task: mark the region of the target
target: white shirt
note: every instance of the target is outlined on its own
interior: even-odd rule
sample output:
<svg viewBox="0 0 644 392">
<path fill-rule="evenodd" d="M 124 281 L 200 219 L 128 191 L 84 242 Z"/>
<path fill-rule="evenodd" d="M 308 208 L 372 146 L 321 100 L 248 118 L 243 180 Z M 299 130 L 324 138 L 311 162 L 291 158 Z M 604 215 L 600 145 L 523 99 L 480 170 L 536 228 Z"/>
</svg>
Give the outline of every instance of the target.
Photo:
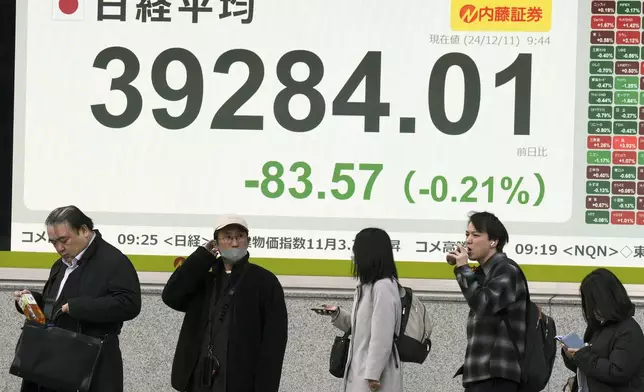
<svg viewBox="0 0 644 392">
<path fill-rule="evenodd" d="M 71 263 L 69 263 L 63 259 L 62 262 L 67 266 L 56 297 L 56 302 L 60 295 L 69 276 L 72 272 L 78 268 L 78 262 L 82 257 L 84 253 L 91 244 L 96 236 L 94 232 L 90 241 L 86 247 L 73 259 Z"/>
</svg>

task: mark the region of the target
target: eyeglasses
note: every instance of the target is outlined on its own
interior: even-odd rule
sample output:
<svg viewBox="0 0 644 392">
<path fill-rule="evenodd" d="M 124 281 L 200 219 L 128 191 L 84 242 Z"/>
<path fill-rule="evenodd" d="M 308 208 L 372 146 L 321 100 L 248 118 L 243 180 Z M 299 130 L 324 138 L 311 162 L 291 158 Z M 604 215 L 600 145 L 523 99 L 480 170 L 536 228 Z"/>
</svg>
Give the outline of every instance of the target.
<svg viewBox="0 0 644 392">
<path fill-rule="evenodd" d="M 221 236 L 219 238 L 219 242 L 224 243 L 232 243 L 234 238 L 235 239 L 239 242 L 246 241 L 249 237 L 245 234 L 239 234 L 235 236 L 231 235 Z"/>
</svg>

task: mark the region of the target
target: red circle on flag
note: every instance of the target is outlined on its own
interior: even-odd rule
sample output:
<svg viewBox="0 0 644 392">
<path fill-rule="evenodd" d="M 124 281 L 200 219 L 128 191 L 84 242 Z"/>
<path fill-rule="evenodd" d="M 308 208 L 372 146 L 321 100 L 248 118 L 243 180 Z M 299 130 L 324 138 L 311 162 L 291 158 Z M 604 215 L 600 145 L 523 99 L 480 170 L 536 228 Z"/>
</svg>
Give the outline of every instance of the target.
<svg viewBox="0 0 644 392">
<path fill-rule="evenodd" d="M 79 5 L 79 1 L 77 0 L 59 0 L 58 5 L 61 12 L 65 14 L 70 15 L 74 13 L 78 10 Z"/>
</svg>

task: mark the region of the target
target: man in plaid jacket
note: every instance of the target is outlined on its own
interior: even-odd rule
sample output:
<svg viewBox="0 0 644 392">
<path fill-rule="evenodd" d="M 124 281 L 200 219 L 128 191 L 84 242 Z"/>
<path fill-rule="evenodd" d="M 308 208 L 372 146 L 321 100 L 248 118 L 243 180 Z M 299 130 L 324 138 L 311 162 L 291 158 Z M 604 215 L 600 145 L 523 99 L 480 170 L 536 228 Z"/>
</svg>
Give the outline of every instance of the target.
<svg viewBox="0 0 644 392">
<path fill-rule="evenodd" d="M 502 251 L 509 238 L 507 230 L 496 216 L 487 212 L 479 212 L 471 215 L 467 230 L 465 247 L 460 246 L 447 257 L 450 263 L 455 264 L 454 273 L 463 294 L 470 308 L 467 323 L 467 346 L 464 363 L 455 376 L 462 373 L 462 382 L 466 392 L 517 392 L 521 375 L 520 358 L 525 350 L 526 318 L 527 305 L 526 301 L 527 289 L 519 270 L 508 262 L 508 258 Z M 503 317 L 508 318 L 513 335 L 509 335 Z M 468 259 L 478 262 L 479 266 L 473 269 L 468 264 Z M 510 336 L 516 337 L 517 353 Z"/>
</svg>

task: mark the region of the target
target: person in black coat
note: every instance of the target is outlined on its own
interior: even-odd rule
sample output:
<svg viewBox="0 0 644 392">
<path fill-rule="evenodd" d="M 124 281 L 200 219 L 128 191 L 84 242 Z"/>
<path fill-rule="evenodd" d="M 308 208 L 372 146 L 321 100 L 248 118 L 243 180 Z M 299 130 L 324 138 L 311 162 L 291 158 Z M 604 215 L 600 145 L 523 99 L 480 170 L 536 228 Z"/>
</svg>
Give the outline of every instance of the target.
<svg viewBox="0 0 644 392">
<path fill-rule="evenodd" d="M 51 212 L 45 221 L 49 239 L 61 257 L 52 266 L 49 277 L 41 293 L 31 292 L 48 320 L 61 328 L 77 331 L 90 336 L 101 338 L 107 336 L 91 385 L 90 392 L 123 392 L 123 365 L 118 336 L 125 321 L 131 320 L 139 315 L 141 308 L 141 298 L 140 285 L 137 273 L 129 259 L 116 248 L 104 240 L 100 232 L 94 229 L 92 220 L 75 206 L 59 207 Z M 57 392 L 44 386 L 36 384 L 28 380 L 23 380 L 20 392 Z M 17 300 L 30 290 L 23 290 L 13 293 Z M 16 300 L 17 311 L 22 312 Z M 51 320 L 55 314 L 57 319 Z"/>
<path fill-rule="evenodd" d="M 585 346 L 578 349 L 562 346 L 562 357 L 567 368 L 576 373 L 571 389 L 574 392 L 644 392 L 644 335 L 640 326 L 633 318 L 635 309 L 623 285 L 613 273 L 606 269 L 600 267 L 584 278 L 580 286 L 583 314 L 588 326 L 584 335 Z"/>
<path fill-rule="evenodd" d="M 275 275 L 266 269 L 249 262 L 248 243 L 248 226 L 244 219 L 235 215 L 222 216 L 215 228 L 214 239 L 204 246 L 199 247 L 174 271 L 163 290 L 162 301 L 173 309 L 185 313 L 173 361 L 171 380 L 172 387 L 178 391 L 203 392 L 278 392 L 287 340 L 288 320 L 283 288 Z"/>
</svg>

